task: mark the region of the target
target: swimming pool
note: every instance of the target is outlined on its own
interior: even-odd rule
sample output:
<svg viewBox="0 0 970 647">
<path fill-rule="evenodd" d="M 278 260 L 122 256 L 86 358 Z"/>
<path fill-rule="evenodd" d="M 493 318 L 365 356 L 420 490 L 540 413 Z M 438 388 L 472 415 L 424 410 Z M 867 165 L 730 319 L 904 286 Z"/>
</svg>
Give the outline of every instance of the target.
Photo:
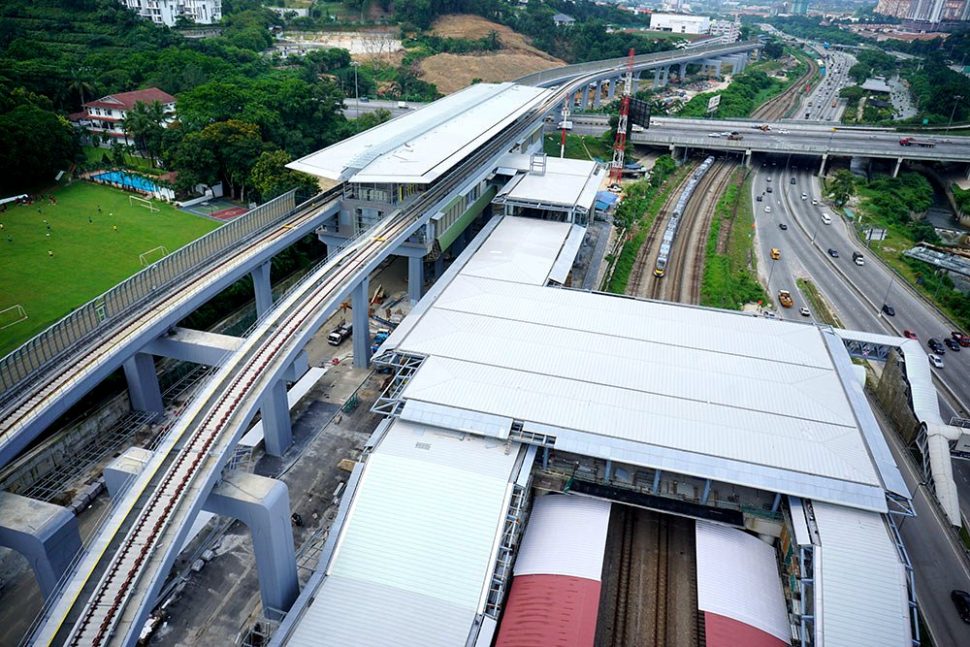
<svg viewBox="0 0 970 647">
<path fill-rule="evenodd" d="M 124 187 L 129 187 L 139 191 L 150 193 L 157 191 L 158 187 L 154 182 L 144 177 L 130 174 L 119 171 L 109 171 L 92 176 L 94 180 L 116 184 L 120 184 Z"/>
</svg>

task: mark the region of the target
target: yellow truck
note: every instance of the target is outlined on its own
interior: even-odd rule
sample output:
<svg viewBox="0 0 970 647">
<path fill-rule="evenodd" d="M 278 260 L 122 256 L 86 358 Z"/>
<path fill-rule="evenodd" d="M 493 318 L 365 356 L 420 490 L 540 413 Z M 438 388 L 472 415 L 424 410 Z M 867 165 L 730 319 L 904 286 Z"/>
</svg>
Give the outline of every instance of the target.
<svg viewBox="0 0 970 647">
<path fill-rule="evenodd" d="M 788 308 L 792 307 L 794 302 L 790 293 L 788 290 L 779 290 L 778 297 L 780 303 L 782 307 Z"/>
</svg>

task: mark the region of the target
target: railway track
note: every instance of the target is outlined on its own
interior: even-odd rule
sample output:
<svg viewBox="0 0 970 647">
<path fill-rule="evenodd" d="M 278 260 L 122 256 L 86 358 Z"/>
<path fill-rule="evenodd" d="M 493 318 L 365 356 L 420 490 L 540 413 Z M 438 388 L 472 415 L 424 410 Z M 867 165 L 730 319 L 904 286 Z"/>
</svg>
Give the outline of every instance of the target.
<svg viewBox="0 0 970 647">
<path fill-rule="evenodd" d="M 706 245 L 712 221 L 719 201 L 731 179 L 735 165 L 730 162 L 718 162 L 705 177 L 692 202 L 697 206 L 687 223 L 686 231 L 682 232 L 678 239 L 674 252 L 673 277 L 677 278 L 666 284 L 668 291 L 664 298 L 682 303 L 699 304 L 704 267 L 707 252 Z"/>
<path fill-rule="evenodd" d="M 819 69 L 813 58 L 809 58 L 809 70 L 803 75 L 791 86 L 783 92 L 764 103 L 752 113 L 752 118 L 768 121 L 782 120 L 796 102 L 801 89 L 813 76 Z"/>
<path fill-rule="evenodd" d="M 60 362 L 41 379 L 46 382 L 43 387 L 5 406 L 0 424 L 0 443 L 6 442 L 54 399 L 58 397 L 86 374 L 111 357 L 118 347 L 135 338 L 163 317 L 164 313 L 187 301 L 213 283 L 243 266 L 249 258 L 285 238 L 293 237 L 293 229 L 299 229 L 341 196 L 343 187 L 338 185 L 299 206 L 291 218 L 264 232 L 255 240 L 242 241 L 233 251 L 201 265 L 198 272 L 160 297 L 132 311 L 130 315 L 101 329 L 86 347 L 67 361 Z M 110 338 L 111 344 L 100 342 Z"/>
<path fill-rule="evenodd" d="M 675 190 L 671 192 L 651 225 L 646 239 L 638 251 L 637 257 L 634 263 L 626 292 L 629 295 L 639 297 L 649 296 L 653 285 L 656 281 L 653 272 L 656 262 L 660 239 L 665 229 L 671 212 L 690 177 L 688 173 L 679 183 Z"/>
</svg>

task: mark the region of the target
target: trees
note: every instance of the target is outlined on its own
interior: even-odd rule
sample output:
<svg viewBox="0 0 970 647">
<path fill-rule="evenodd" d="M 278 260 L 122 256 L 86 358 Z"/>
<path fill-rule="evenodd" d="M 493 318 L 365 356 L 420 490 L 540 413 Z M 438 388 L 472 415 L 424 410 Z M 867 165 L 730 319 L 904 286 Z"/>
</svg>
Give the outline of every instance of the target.
<svg viewBox="0 0 970 647">
<path fill-rule="evenodd" d="M 854 178 L 849 170 L 843 169 L 839 169 L 834 174 L 833 179 L 829 182 L 828 191 L 833 200 L 838 207 L 843 207 L 848 201 L 852 194 L 854 186 Z"/>
<path fill-rule="evenodd" d="M 80 151 L 77 133 L 66 119 L 31 103 L 22 103 L 0 117 L 0 190 L 3 194 L 20 193 L 42 182 L 51 182 L 59 170 L 66 169 Z"/>
<path fill-rule="evenodd" d="M 267 201 L 295 188 L 299 191 L 314 193 L 319 192 L 319 185 L 314 177 L 288 169 L 284 166 L 292 160 L 284 150 L 274 151 L 264 151 L 257 159 L 252 168 L 250 179 L 251 185 L 258 195 L 261 201 Z"/>
<path fill-rule="evenodd" d="M 187 134 L 180 144 L 174 158 L 179 174 L 177 188 L 185 190 L 198 184 L 212 185 L 220 179 L 232 196 L 245 201 L 247 187 L 251 186 L 251 173 L 257 159 L 264 148 L 259 128 L 256 124 L 231 119 L 208 125 L 200 131 Z"/>
<path fill-rule="evenodd" d="M 133 139 L 137 149 L 147 154 L 151 160 L 154 167 L 156 158 L 160 153 L 164 124 L 166 116 L 163 105 L 158 101 L 154 101 L 148 104 L 138 101 L 127 114 L 123 123 L 126 134 Z"/>
<path fill-rule="evenodd" d="M 70 93 L 75 94 L 79 97 L 79 105 L 83 105 L 86 101 L 85 100 L 86 95 L 90 95 L 95 92 L 94 85 L 90 81 L 87 69 L 76 67 L 70 71 L 69 83 L 67 88 Z"/>
</svg>

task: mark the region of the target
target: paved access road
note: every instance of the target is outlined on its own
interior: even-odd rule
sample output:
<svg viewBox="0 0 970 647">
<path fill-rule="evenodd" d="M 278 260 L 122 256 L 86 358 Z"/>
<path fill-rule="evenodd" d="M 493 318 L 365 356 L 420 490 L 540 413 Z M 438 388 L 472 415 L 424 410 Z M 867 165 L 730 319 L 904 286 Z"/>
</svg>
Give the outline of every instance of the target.
<svg viewBox="0 0 970 647">
<path fill-rule="evenodd" d="M 856 63 L 856 59 L 851 55 L 839 52 L 825 51 L 818 47 L 817 56 L 825 61 L 826 75 L 818 80 L 810 95 L 803 100 L 799 108 L 792 117 L 796 119 L 810 119 L 829 122 L 839 122 L 845 109 L 845 101 L 839 98 L 839 92 L 849 81 L 847 73 L 849 68 Z"/>
<path fill-rule="evenodd" d="M 771 275 L 770 288 L 774 297 L 779 289 L 790 289 L 795 295 L 795 309 L 780 309 L 780 316 L 787 319 L 804 319 L 797 311 L 806 301 L 795 286 L 795 277 L 811 278 L 847 328 L 876 332 L 896 334 L 904 328 L 914 328 L 922 340 L 942 329 L 942 320 L 919 299 L 893 281 L 887 271 L 853 240 L 851 229 L 823 203 L 812 205 L 812 199 L 820 200 L 819 185 L 814 173 L 805 167 L 807 160 L 792 159 L 791 163 L 801 167 L 785 169 L 786 158 L 782 157 L 754 169 L 752 192 L 755 197 L 765 191 L 770 177 L 774 192 L 762 195 L 764 202 L 752 202 L 757 208 L 755 216 L 761 271 Z M 970 645 L 970 632 L 957 615 L 949 598 L 949 591 L 955 588 L 970 590 L 970 576 L 965 561 L 952 542 L 946 525 L 928 498 L 920 477 L 903 454 L 899 441 L 884 427 L 884 431 L 912 494 L 918 517 L 904 521 L 901 531 L 915 571 L 917 593 L 922 611 L 938 645 Z M 970 352 L 947 354 L 947 366 L 937 373 L 966 401 L 969 384 L 966 378 Z M 970 466 L 964 461 L 955 461 L 954 468 L 963 513 L 970 516 Z M 896 317 L 884 317 L 870 301 L 880 305 L 887 290 L 896 311 Z M 865 253 L 866 264 L 860 267 L 851 262 L 852 249 Z M 768 259 L 771 246 L 781 249 L 781 259 L 773 262 Z M 820 218 L 823 211 L 833 216 L 832 225 L 825 225 Z M 940 402 L 945 418 L 952 409 L 946 402 Z M 828 248 L 839 250 L 839 259 L 827 255 Z M 849 280 L 859 287 L 861 294 L 847 285 Z M 764 212 L 764 206 L 771 206 L 771 213 Z M 782 222 L 788 226 L 787 230 L 779 229 Z"/>
<path fill-rule="evenodd" d="M 343 111 L 345 116 L 349 119 L 355 118 L 358 114 L 362 115 L 382 109 L 387 110 L 391 113 L 392 117 L 397 117 L 424 106 L 427 104 L 412 102 L 405 102 L 407 107 L 400 108 L 397 101 L 375 100 L 369 99 L 358 103 L 356 99 L 352 98 L 346 98 L 343 102 L 344 107 Z"/>
</svg>

